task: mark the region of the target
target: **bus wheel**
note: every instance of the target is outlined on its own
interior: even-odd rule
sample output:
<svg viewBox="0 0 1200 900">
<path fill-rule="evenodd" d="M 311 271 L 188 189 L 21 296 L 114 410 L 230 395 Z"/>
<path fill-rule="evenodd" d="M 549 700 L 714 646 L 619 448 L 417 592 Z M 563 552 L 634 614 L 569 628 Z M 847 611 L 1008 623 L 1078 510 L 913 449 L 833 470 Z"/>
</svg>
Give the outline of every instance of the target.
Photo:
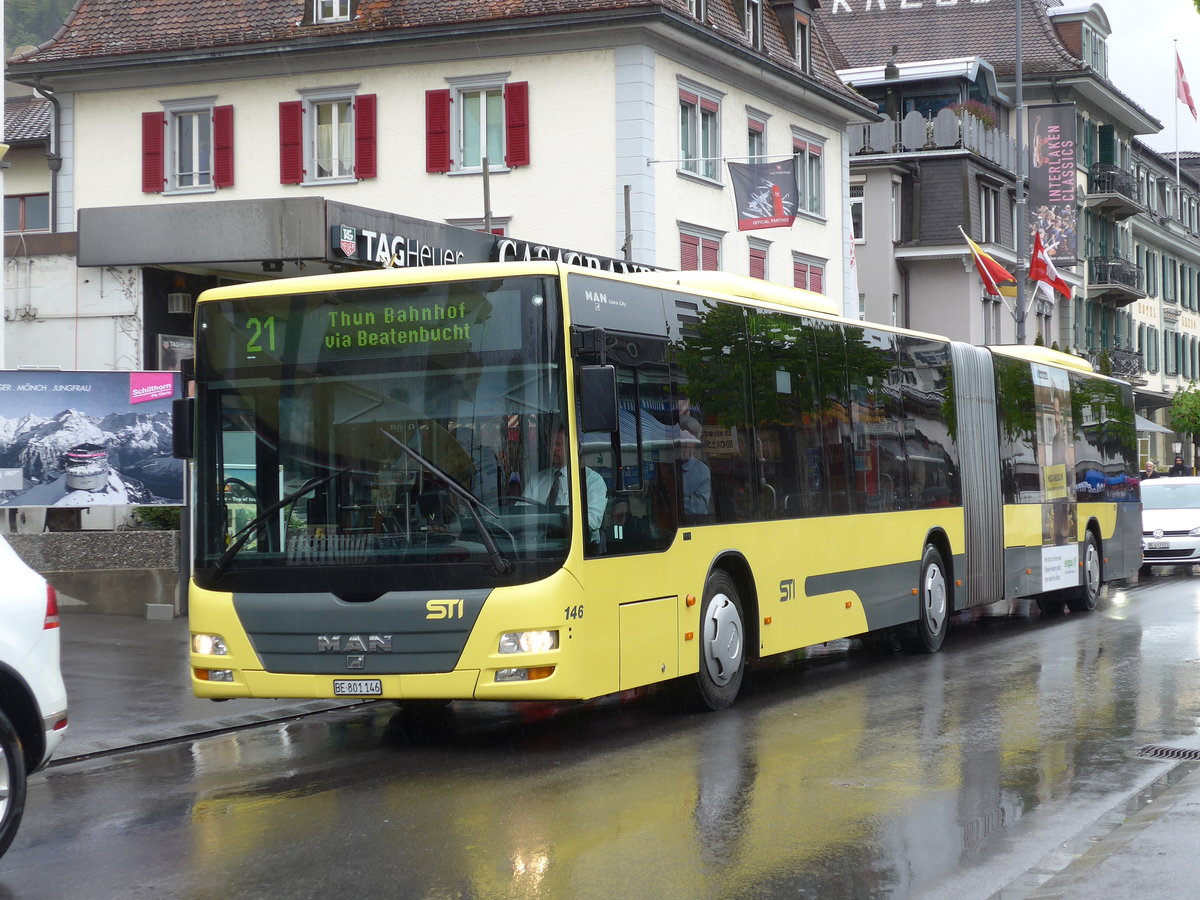
<svg viewBox="0 0 1200 900">
<path fill-rule="evenodd" d="M 718 710 L 729 707 L 737 696 L 743 676 L 745 657 L 745 630 L 742 611 L 734 582 L 726 572 L 717 570 L 710 575 L 707 581 L 700 619 L 700 667 L 696 677 L 697 695 L 701 703 L 709 709 Z"/>
<path fill-rule="evenodd" d="M 1093 532 L 1088 530 L 1083 552 L 1082 578 L 1080 585 L 1070 590 L 1067 597 L 1067 605 L 1070 610 L 1076 612 L 1090 611 L 1095 609 L 1102 584 L 1101 577 L 1102 573 L 1100 548 Z"/>
<path fill-rule="evenodd" d="M 908 639 L 905 643 L 910 651 L 934 653 L 939 650 L 946 636 L 950 607 L 950 599 L 946 573 L 941 553 L 931 544 L 926 546 L 922 559 L 917 593 L 919 602 L 918 619 L 909 628 Z"/>
</svg>

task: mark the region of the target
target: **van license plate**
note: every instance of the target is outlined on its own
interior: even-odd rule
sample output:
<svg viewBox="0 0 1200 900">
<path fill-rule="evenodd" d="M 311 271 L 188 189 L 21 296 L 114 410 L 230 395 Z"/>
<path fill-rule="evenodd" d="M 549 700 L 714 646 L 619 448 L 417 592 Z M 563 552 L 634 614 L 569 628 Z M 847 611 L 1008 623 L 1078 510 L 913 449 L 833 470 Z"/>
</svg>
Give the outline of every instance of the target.
<svg viewBox="0 0 1200 900">
<path fill-rule="evenodd" d="M 354 680 L 333 680 L 334 696 L 382 696 L 382 684 L 380 679 L 356 679 Z"/>
</svg>

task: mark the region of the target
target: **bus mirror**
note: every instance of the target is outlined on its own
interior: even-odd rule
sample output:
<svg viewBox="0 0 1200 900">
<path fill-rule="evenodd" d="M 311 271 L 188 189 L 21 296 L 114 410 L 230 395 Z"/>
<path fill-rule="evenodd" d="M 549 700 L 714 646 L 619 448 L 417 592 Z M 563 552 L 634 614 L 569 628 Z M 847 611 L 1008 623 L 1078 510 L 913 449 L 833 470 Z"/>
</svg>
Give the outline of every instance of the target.
<svg viewBox="0 0 1200 900">
<path fill-rule="evenodd" d="M 194 398 L 179 398 L 172 401 L 172 454 L 175 459 L 191 459 L 193 455 L 193 432 Z"/>
<path fill-rule="evenodd" d="M 580 399 L 581 431 L 585 433 L 612 433 L 618 430 L 617 401 L 617 391 L 615 367 L 608 365 L 581 366 L 580 373 Z"/>
</svg>

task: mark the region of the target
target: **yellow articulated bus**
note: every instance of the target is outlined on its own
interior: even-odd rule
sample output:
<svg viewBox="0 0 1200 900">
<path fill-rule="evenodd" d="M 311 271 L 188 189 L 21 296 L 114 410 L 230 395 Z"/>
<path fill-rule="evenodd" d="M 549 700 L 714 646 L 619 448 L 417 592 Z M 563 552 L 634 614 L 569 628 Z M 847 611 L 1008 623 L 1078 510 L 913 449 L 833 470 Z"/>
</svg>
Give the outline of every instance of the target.
<svg viewBox="0 0 1200 900">
<path fill-rule="evenodd" d="M 891 632 L 919 651 L 937 651 L 955 612 L 1015 597 L 1035 597 L 1045 611 L 1093 608 L 1103 581 L 1132 574 L 1141 562 L 1135 426 L 1129 385 L 1093 373 L 1083 360 L 1040 347 L 978 348 L 926 334 L 846 320 L 820 295 L 718 273 L 615 274 L 543 262 L 372 271 L 224 287 L 203 293 L 196 309 L 195 396 L 179 405 L 176 436 L 194 460 L 190 614 L 192 683 L 201 697 L 378 697 L 414 704 L 463 699 L 582 699 L 688 676 L 702 704 L 719 709 L 735 701 L 747 662 L 848 635 Z"/>
</svg>

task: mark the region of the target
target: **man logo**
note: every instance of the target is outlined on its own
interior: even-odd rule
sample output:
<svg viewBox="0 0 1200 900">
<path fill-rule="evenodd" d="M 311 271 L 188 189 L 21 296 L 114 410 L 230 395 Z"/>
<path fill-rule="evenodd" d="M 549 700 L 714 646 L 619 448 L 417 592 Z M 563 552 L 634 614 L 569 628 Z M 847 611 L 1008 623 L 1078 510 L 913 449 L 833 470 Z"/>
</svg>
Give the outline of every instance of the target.
<svg viewBox="0 0 1200 900">
<path fill-rule="evenodd" d="M 368 635 L 318 635 L 316 639 L 316 648 L 318 653 L 391 653 L 393 649 L 393 634 L 370 634 Z"/>
<path fill-rule="evenodd" d="M 459 619 L 464 618 L 463 599 L 435 599 L 427 601 L 426 605 L 427 611 L 426 620 Z"/>
</svg>

